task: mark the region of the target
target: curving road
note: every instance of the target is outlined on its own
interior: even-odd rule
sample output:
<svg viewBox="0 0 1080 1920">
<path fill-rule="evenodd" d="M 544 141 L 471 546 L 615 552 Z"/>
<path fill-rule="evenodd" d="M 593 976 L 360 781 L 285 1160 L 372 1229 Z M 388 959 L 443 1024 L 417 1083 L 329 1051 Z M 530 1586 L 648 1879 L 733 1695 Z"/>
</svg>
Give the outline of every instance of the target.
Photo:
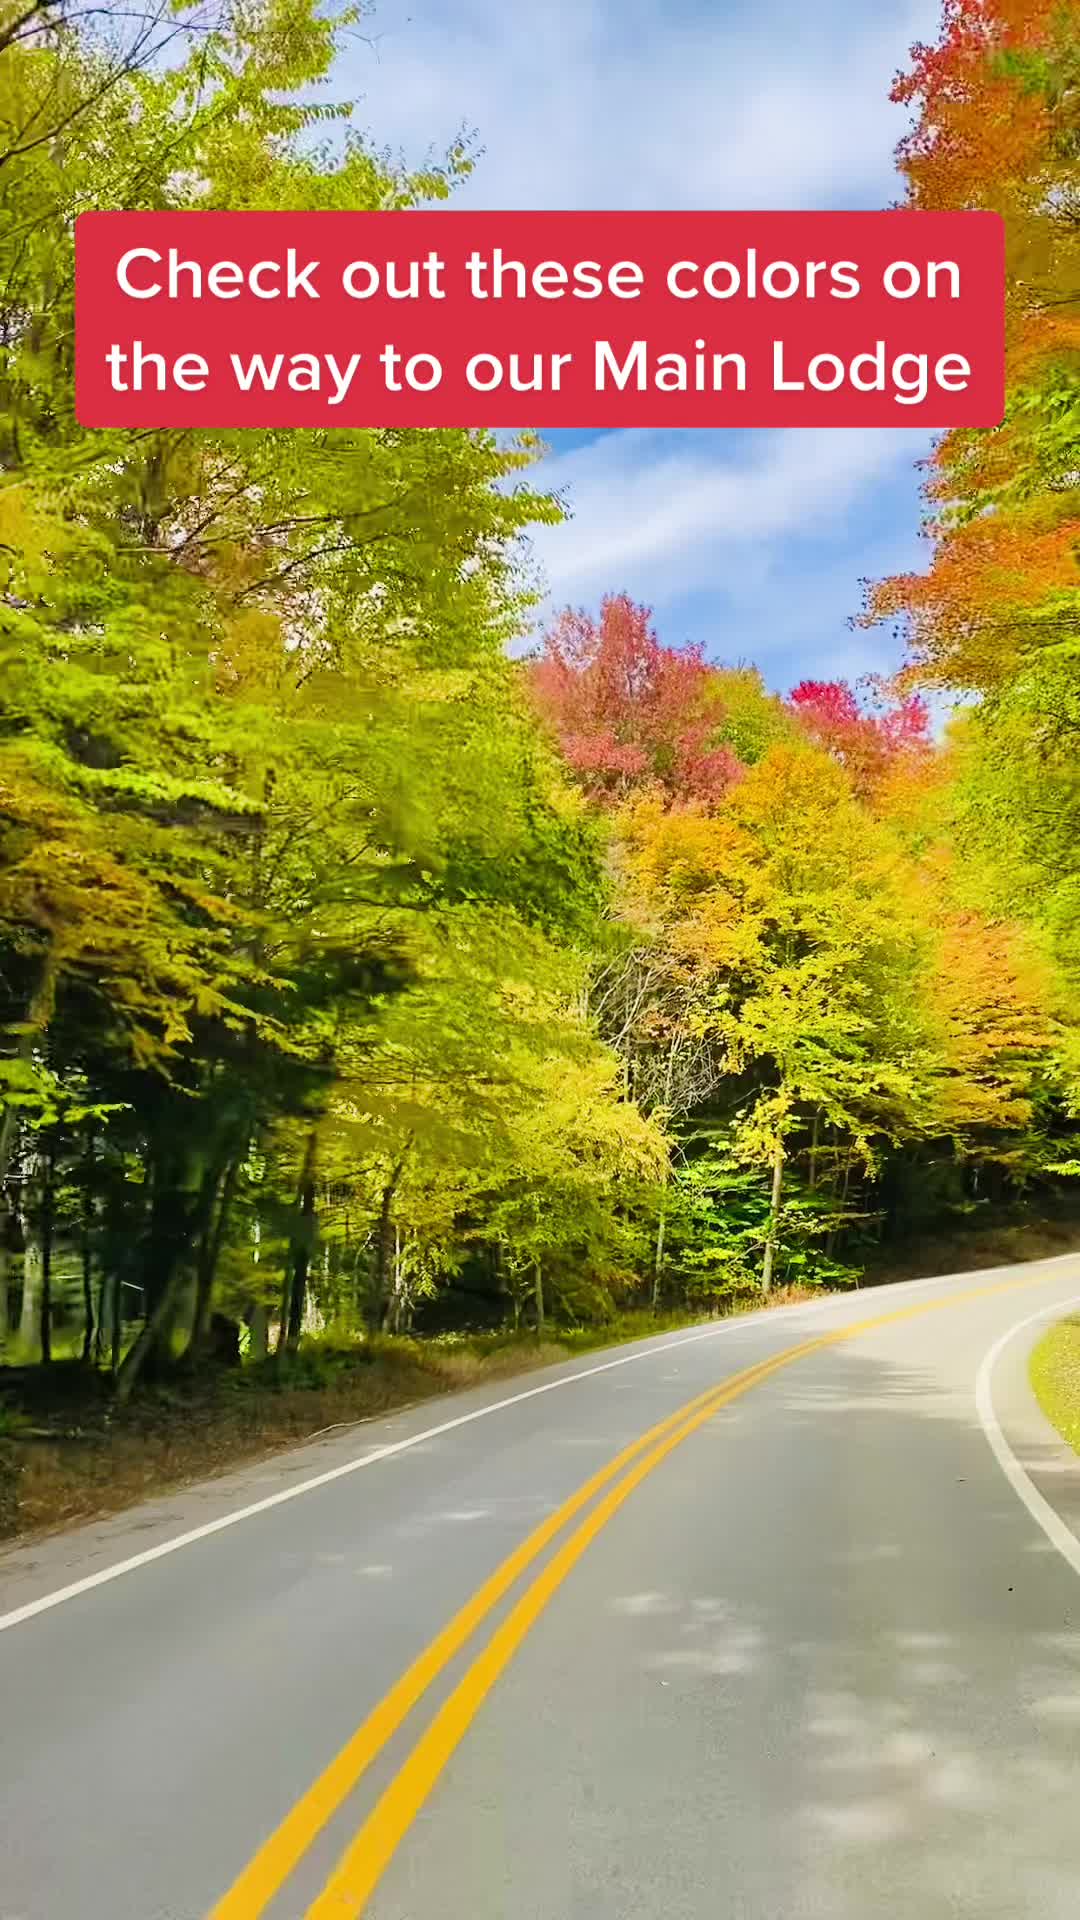
<svg viewBox="0 0 1080 1920">
<path fill-rule="evenodd" d="M 0 1560 L 0 1920 L 345 1920 L 819 1920 L 1074 1920 L 1080 1908 L 1080 1470 L 1033 1408 L 1024 1365 L 1041 1317 L 1080 1303 L 1080 1256 L 1032 1266 L 889 1288 L 665 1337 L 329 1436 L 297 1453 Z"/>
</svg>

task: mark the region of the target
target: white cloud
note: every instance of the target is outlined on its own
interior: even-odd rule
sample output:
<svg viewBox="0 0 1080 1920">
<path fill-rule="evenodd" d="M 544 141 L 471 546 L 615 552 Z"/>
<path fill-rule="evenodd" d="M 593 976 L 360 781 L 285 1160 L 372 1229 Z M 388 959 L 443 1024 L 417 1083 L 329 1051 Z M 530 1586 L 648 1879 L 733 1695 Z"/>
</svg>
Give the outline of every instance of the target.
<svg viewBox="0 0 1080 1920">
<path fill-rule="evenodd" d="M 365 91 L 361 119 L 411 160 L 444 147 L 462 125 L 475 130 L 486 152 L 459 203 L 494 207 L 714 207 L 719 209 L 879 204 L 893 196 L 892 151 L 903 123 L 886 105 L 887 89 L 913 38 L 933 32 L 939 0 L 879 0 L 869 9 L 854 0 L 760 0 L 720 8 L 661 0 L 547 0 L 542 9 L 510 0 L 378 0 L 371 49 L 359 50 L 350 77 Z"/>
<path fill-rule="evenodd" d="M 568 525 L 540 531 L 534 543 L 556 599 L 577 601 L 626 584 L 637 596 L 653 601 L 705 587 L 730 574 L 734 552 L 751 572 L 767 565 L 768 548 L 790 537 L 838 530 L 871 489 L 909 469 L 925 450 L 925 436 L 917 431 L 852 429 L 765 433 L 738 437 L 688 432 L 673 437 L 639 430 L 607 434 L 544 463 L 537 478 L 564 498 L 573 515 Z"/>
<path fill-rule="evenodd" d="M 412 163 L 444 150 L 461 126 L 474 128 L 486 152 L 456 204 L 498 208 L 853 208 L 886 205 L 898 192 L 891 158 L 904 121 L 887 103 L 888 88 L 913 39 L 935 36 L 941 0 L 692 0 L 477 0 L 376 0 L 373 48 L 358 49 L 350 80 L 365 93 L 358 120 Z M 911 467 L 926 451 L 925 435 L 900 429 L 876 432 L 609 434 L 548 460 L 536 477 L 566 493 L 572 522 L 536 535 L 536 549 L 556 604 L 594 602 L 602 592 L 625 589 L 655 607 L 666 631 L 758 657 L 797 679 L 801 661 L 879 661 L 883 643 L 849 633 L 845 618 L 859 603 L 858 577 L 911 563 L 915 513 Z"/>
</svg>

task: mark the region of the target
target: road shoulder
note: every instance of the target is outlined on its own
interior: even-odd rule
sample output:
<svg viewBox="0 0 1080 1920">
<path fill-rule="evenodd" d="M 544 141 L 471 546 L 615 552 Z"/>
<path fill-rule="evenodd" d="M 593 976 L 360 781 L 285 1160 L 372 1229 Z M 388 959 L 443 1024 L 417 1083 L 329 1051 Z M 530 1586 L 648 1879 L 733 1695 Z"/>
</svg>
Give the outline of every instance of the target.
<svg viewBox="0 0 1080 1920">
<path fill-rule="evenodd" d="M 1005 1342 L 993 1366 L 989 1385 L 993 1410 L 1007 1446 L 1036 1489 L 1080 1545 L 1080 1457 L 1063 1439 L 1040 1408 L 1030 1381 L 1029 1366 L 1031 1353 L 1053 1320 L 1049 1315 L 1020 1330 Z"/>
</svg>

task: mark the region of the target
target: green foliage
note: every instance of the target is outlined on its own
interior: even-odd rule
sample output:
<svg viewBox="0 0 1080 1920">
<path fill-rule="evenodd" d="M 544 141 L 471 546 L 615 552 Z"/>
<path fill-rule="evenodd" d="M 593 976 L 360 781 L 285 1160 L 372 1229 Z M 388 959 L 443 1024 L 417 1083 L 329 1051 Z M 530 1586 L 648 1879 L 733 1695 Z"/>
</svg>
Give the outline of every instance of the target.
<svg viewBox="0 0 1080 1920">
<path fill-rule="evenodd" d="M 120 1358 L 131 1308 L 146 1317 L 124 1373 L 168 1364 L 190 1320 L 190 1354 L 211 1349 L 213 1314 L 280 1316 L 279 1339 L 360 1302 L 371 1320 L 411 1312 L 486 1234 L 514 1260 L 603 1240 L 620 1178 L 659 1163 L 660 1141 L 621 1096 L 617 1066 L 582 1017 L 577 980 L 603 905 L 599 835 L 538 732 L 504 650 L 530 598 L 518 534 L 561 510 L 526 483 L 534 442 L 500 443 L 487 432 L 88 433 L 73 420 L 71 381 L 74 216 L 89 207 L 397 208 L 442 198 L 469 165 L 463 150 L 413 176 L 374 153 L 321 90 L 356 16 L 298 0 L 263 0 L 209 22 L 180 7 L 168 27 L 54 28 L 47 19 L 8 48 L 0 77 L 0 127 L 10 142 L 0 186 L 0 673 L 0 902 L 5 1166 L 11 1239 L 33 1247 L 42 1216 L 104 1276 L 95 1305 L 98 1347 Z M 44 1173 L 33 1129 L 50 1132 Z"/>
<path fill-rule="evenodd" d="M 769 1182 L 760 1169 L 745 1162 L 730 1131 L 694 1133 L 683 1143 L 683 1156 L 671 1184 L 668 1219 L 670 1271 L 688 1303 L 708 1312 L 760 1298 L 762 1256 L 769 1233 L 771 1209 Z M 830 1257 L 824 1243 L 836 1232 L 839 1210 L 836 1200 L 791 1183 L 778 1217 L 776 1279 L 781 1286 L 842 1287 L 858 1284 L 858 1269 Z"/>
</svg>

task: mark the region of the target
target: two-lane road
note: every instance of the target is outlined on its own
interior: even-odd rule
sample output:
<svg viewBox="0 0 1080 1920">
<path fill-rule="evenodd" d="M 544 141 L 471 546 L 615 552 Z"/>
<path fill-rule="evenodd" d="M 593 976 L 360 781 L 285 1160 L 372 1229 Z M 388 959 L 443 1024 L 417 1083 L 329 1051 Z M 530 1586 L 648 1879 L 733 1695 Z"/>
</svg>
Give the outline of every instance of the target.
<svg viewBox="0 0 1080 1920">
<path fill-rule="evenodd" d="M 1080 1909 L 1080 1506 L 1075 1473 L 1032 1407 L 1023 1372 L 1034 1317 L 1080 1303 L 1080 1256 L 1022 1268 L 884 1289 L 665 1337 L 368 1425 L 116 1520 L 0 1558 L 0 1920 L 344 1920 L 812 1920 L 1074 1920 Z"/>
</svg>

